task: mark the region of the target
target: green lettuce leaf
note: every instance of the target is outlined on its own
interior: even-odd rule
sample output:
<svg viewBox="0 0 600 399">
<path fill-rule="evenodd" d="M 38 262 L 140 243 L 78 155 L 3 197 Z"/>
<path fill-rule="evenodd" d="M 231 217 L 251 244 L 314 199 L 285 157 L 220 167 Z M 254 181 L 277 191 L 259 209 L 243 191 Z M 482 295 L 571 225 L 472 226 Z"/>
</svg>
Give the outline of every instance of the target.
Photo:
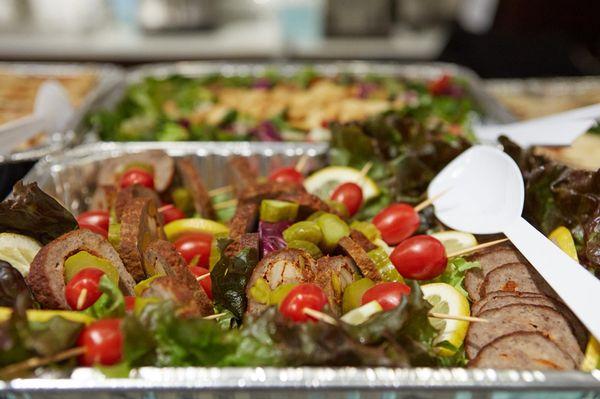
<svg viewBox="0 0 600 399">
<path fill-rule="evenodd" d="M 103 275 L 100 280 L 99 288 L 103 293 L 94 304 L 85 310 L 84 312 L 97 319 L 108 318 L 117 318 L 125 316 L 125 304 L 124 297 L 117 285 L 107 276 Z"/>
<path fill-rule="evenodd" d="M 454 287 L 466 297 L 469 297 L 463 286 L 463 282 L 467 271 L 474 268 L 480 268 L 479 262 L 470 262 L 462 257 L 456 257 L 448 261 L 448 265 L 442 274 L 430 282 L 435 283 L 445 283 Z"/>
</svg>

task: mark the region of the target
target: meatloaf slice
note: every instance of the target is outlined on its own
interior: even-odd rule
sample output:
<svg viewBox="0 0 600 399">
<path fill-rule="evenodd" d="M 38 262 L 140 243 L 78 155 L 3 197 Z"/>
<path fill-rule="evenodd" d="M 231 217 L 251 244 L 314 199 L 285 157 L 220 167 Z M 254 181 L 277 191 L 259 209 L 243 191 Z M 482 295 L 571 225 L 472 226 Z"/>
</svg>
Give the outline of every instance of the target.
<svg viewBox="0 0 600 399">
<path fill-rule="evenodd" d="M 376 282 L 382 281 L 382 277 L 374 263 L 362 247 L 349 237 L 343 237 L 338 244 L 341 248 L 343 252 L 355 262 L 362 275 Z"/>
<path fill-rule="evenodd" d="M 173 159 L 162 150 L 149 150 L 142 152 L 133 154 L 129 154 L 104 161 L 98 175 L 98 185 L 116 185 L 120 176 L 128 167 L 138 165 L 147 165 L 152 167 L 154 176 L 154 185 L 157 192 L 162 193 L 169 187 L 173 179 L 175 170 Z"/>
<path fill-rule="evenodd" d="M 120 222 L 123 211 L 126 205 L 130 203 L 133 199 L 138 198 L 146 198 L 151 200 L 157 208 L 161 206 L 161 201 L 159 197 L 155 191 L 143 186 L 136 184 L 134 184 L 118 191 L 115 198 L 114 202 L 114 206 L 115 214 L 117 222 Z"/>
<path fill-rule="evenodd" d="M 486 296 L 489 293 L 497 291 L 538 293 L 557 298 L 558 296 L 531 265 L 523 263 L 510 263 L 501 266 L 491 271 L 486 275 L 483 283 L 480 289 L 480 297 Z"/>
<path fill-rule="evenodd" d="M 258 233 L 245 233 L 228 245 L 224 251 L 225 255 L 230 256 L 234 256 L 244 249 L 247 248 L 255 249 L 260 254 L 260 238 Z"/>
<path fill-rule="evenodd" d="M 190 192 L 196 212 L 204 218 L 213 219 L 215 218 L 215 213 L 210 196 L 203 182 L 202 178 L 193 158 L 191 157 L 187 157 L 182 159 L 178 159 L 176 162 L 177 169 L 183 181 L 185 188 Z"/>
<path fill-rule="evenodd" d="M 479 262 L 481 268 L 475 268 L 468 270 L 465 276 L 464 285 L 466 290 L 469 294 L 470 299 L 474 302 L 478 301 L 481 297 L 480 292 L 481 285 L 486 275 L 492 270 L 507 263 L 522 262 L 526 262 L 522 255 L 510 244 L 501 244 L 478 252 L 467 257 L 467 260 L 474 262 Z"/>
<path fill-rule="evenodd" d="M 316 270 L 316 262 L 309 253 L 303 250 L 287 248 L 269 254 L 262 259 L 255 268 L 246 287 L 246 293 L 248 301 L 247 313 L 252 314 L 261 313 L 268 305 L 256 301 L 251 295 L 250 290 L 256 283 L 261 278 L 266 281 L 272 291 L 282 284 L 295 283 L 306 283 L 314 281 Z"/>
<path fill-rule="evenodd" d="M 315 283 L 321 287 L 327 296 L 330 307 L 335 315 L 340 315 L 342 308 L 342 299 L 345 288 L 354 281 L 354 277 L 359 273 L 351 258 L 344 256 L 325 256 L 317 259 L 317 269 Z"/>
<path fill-rule="evenodd" d="M 143 291 L 141 297 L 152 298 L 158 298 L 164 300 L 172 301 L 177 306 L 176 315 L 182 317 L 187 317 L 202 316 L 206 315 L 197 301 L 196 295 L 196 291 L 191 290 L 187 285 L 176 278 L 171 276 L 160 276 L 150 282 L 149 287 Z"/>
<path fill-rule="evenodd" d="M 162 227 L 162 219 L 153 201 L 147 198 L 136 198 L 124 207 L 121 219 L 120 238 L 118 249 L 119 254 L 126 268 L 137 282 L 142 280 L 149 276 L 154 274 L 152 270 L 146 267 L 143 262 L 143 254 L 152 241 L 164 238 L 164 233 Z"/>
<path fill-rule="evenodd" d="M 193 274 L 190 270 L 185 261 L 169 241 L 162 240 L 154 240 L 147 248 L 144 254 L 144 264 L 149 268 L 155 271 L 156 274 L 163 274 L 172 277 L 182 284 L 186 286 L 200 310 L 200 315 L 205 316 L 213 313 L 213 307 L 212 302 L 201 287 Z"/>
<path fill-rule="evenodd" d="M 465 341 L 466 352 L 469 359 L 474 359 L 485 345 L 502 336 L 516 332 L 538 332 L 549 338 L 570 356 L 579 365 L 583 357 L 583 353 L 567 319 L 561 314 L 552 308 L 545 306 L 515 304 L 483 312 L 478 316 L 489 321 L 488 323 L 479 322 L 471 323 Z"/>
<path fill-rule="evenodd" d="M 577 365 L 570 356 L 561 349 L 560 346 L 542 334 L 537 332 L 515 332 L 497 338 L 486 345 L 482 348 L 477 356 L 467 365 L 471 368 L 513 369 L 520 370 L 559 370 L 561 371 L 577 369 Z"/>
<path fill-rule="evenodd" d="M 84 229 L 80 229 L 64 234 L 46 245 L 39 251 L 32 262 L 27 281 L 35 299 L 46 309 L 69 309 L 65 296 L 65 279 L 64 262 L 71 256 L 81 251 L 85 251 L 95 256 L 109 261 L 115 268 L 119 275 L 119 287 L 125 295 L 133 295 L 135 282 L 124 266 L 117 253 L 107 240 L 100 235 Z"/>
</svg>

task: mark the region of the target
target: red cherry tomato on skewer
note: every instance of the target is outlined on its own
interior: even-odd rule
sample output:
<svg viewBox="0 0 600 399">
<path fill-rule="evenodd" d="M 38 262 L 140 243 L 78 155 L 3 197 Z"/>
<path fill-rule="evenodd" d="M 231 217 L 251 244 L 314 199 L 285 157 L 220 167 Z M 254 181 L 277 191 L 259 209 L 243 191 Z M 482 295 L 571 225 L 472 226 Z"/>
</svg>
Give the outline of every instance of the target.
<svg viewBox="0 0 600 399">
<path fill-rule="evenodd" d="M 304 283 L 293 288 L 280 304 L 280 311 L 283 315 L 292 320 L 298 322 L 304 322 L 312 318 L 304 313 L 304 309 L 308 308 L 321 311 L 327 303 L 327 297 L 320 287 L 311 283 Z"/>
<path fill-rule="evenodd" d="M 270 174 L 268 178 L 271 181 L 281 183 L 296 183 L 300 184 L 304 181 L 304 176 L 298 171 L 293 167 L 284 167 L 277 169 Z"/>
<path fill-rule="evenodd" d="M 95 233 L 101 235 L 106 239 L 108 238 L 108 231 L 101 228 L 95 225 L 86 223 L 81 223 L 80 221 L 79 225 L 79 229 L 86 229 Z"/>
<path fill-rule="evenodd" d="M 436 95 L 441 95 L 445 94 L 449 91 L 451 83 L 451 79 L 449 75 L 444 75 L 439 78 L 428 85 L 428 89 L 431 94 Z"/>
<path fill-rule="evenodd" d="M 100 269 L 89 267 L 91 268 L 85 268 L 78 272 L 66 285 L 65 290 L 65 294 L 68 305 L 74 310 L 83 310 L 94 304 L 102 294 L 102 292 L 99 287 L 100 279 L 105 273 Z"/>
<path fill-rule="evenodd" d="M 174 246 L 188 264 L 197 256 L 199 261 L 194 265 L 196 266 L 204 267 L 208 266 L 211 248 L 212 240 L 213 239 L 212 235 L 204 233 L 188 233 L 179 238 L 174 242 Z"/>
<path fill-rule="evenodd" d="M 173 221 L 185 218 L 186 216 L 184 212 L 172 204 L 167 204 L 157 209 L 163 217 L 164 224 L 167 224 Z"/>
<path fill-rule="evenodd" d="M 91 211 L 84 212 L 78 215 L 76 219 L 79 224 L 93 225 L 103 230 L 108 231 L 109 225 L 109 212 L 101 210 L 97 210 Z"/>
<path fill-rule="evenodd" d="M 420 220 L 419 216 L 412 206 L 404 203 L 396 203 L 385 208 L 374 217 L 373 223 L 381 233 L 383 239 L 387 244 L 394 245 L 411 236 L 418 228 L 420 224 Z"/>
<path fill-rule="evenodd" d="M 402 242 L 396 246 L 390 255 L 390 259 L 400 274 L 406 278 L 420 280 L 430 280 L 442 274 L 447 265 L 447 258 L 444 246 L 440 241 L 433 237 L 426 235 L 417 235 Z"/>
<path fill-rule="evenodd" d="M 362 204 L 363 199 L 363 195 L 361 187 L 355 183 L 349 182 L 340 185 L 335 189 L 330 198 L 335 201 L 343 203 L 346 207 L 350 216 L 353 216 L 360 208 Z"/>
<path fill-rule="evenodd" d="M 210 275 L 205 277 L 199 281 L 200 286 L 203 288 L 209 299 L 213 300 L 212 289 L 212 283 Z M 203 267 L 191 266 L 190 269 L 196 278 L 197 277 L 204 276 L 209 273 L 209 270 Z"/>
<path fill-rule="evenodd" d="M 136 297 L 134 296 L 126 296 L 124 297 L 125 303 L 125 308 L 126 312 L 130 313 L 134 311 L 135 309 L 135 305 Z"/>
<path fill-rule="evenodd" d="M 104 319 L 95 322 L 84 328 L 77 341 L 78 346 L 85 347 L 85 352 L 79 359 L 80 364 L 87 366 L 91 366 L 98 364 L 107 366 L 115 364 L 122 360 L 123 352 L 123 334 L 121 330 L 121 319 Z"/>
<path fill-rule="evenodd" d="M 405 284 L 397 282 L 383 282 L 375 285 L 366 291 L 363 295 L 361 302 L 363 305 L 372 301 L 377 301 L 385 311 L 390 310 L 398 306 L 403 296 L 410 294 L 411 288 Z"/>
<path fill-rule="evenodd" d="M 125 188 L 137 184 L 146 187 L 150 189 L 154 189 L 154 178 L 152 174 L 145 170 L 138 168 L 131 168 L 124 173 L 121 177 L 119 184 L 121 188 Z"/>
</svg>

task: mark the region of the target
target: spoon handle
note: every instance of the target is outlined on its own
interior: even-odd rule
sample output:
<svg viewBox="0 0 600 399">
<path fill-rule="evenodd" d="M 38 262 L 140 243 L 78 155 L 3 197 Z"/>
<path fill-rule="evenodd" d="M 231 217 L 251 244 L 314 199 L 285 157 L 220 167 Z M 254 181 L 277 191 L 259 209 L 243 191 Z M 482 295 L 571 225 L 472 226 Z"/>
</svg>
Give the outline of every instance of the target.
<svg viewBox="0 0 600 399">
<path fill-rule="evenodd" d="M 600 338 L 600 313 L 598 307 L 600 300 L 600 281 L 527 222 L 520 217 L 504 229 L 504 233 L 529 261 L 595 337 Z"/>
</svg>

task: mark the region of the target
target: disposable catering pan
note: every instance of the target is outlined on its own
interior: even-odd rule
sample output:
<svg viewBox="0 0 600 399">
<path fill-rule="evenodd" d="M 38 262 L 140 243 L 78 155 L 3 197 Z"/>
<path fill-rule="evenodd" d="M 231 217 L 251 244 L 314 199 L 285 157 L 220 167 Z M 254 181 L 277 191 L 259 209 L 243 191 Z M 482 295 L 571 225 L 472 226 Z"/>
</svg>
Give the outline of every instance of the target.
<svg viewBox="0 0 600 399">
<path fill-rule="evenodd" d="M 509 112 L 484 90 L 482 82 L 472 70 L 458 65 L 446 63 L 413 63 L 409 64 L 387 63 L 376 63 L 360 61 L 320 63 L 242 63 L 204 62 L 197 62 L 186 62 L 147 64 L 128 70 L 125 84 L 112 92 L 103 103 L 100 108 L 107 109 L 114 107 L 123 96 L 128 86 L 139 82 L 148 77 L 155 77 L 162 78 L 174 75 L 180 75 L 190 77 L 200 77 L 220 74 L 227 77 L 242 76 L 264 76 L 265 72 L 276 71 L 283 76 L 292 76 L 297 72 L 310 65 L 321 76 L 335 76 L 342 73 L 347 75 L 364 76 L 372 74 L 384 77 L 396 77 L 400 79 L 422 80 L 429 81 L 447 75 L 459 78 L 466 83 L 468 93 L 481 113 L 481 119 L 475 123 L 504 122 L 514 121 L 514 116 Z M 92 130 L 85 135 L 89 141 L 99 140 L 98 134 Z"/>
<path fill-rule="evenodd" d="M 34 77 L 40 80 L 45 79 L 49 80 L 62 78 L 75 75 L 87 75 L 90 79 L 90 86 L 75 104 L 75 113 L 68 123 L 66 131 L 58 132 L 45 132 L 47 136 L 43 143 L 5 155 L 0 155 L 0 198 L 4 197 L 10 190 L 15 181 L 21 178 L 31 167 L 38 160 L 44 156 L 61 151 L 75 143 L 77 138 L 75 131 L 81 123 L 88 112 L 102 100 L 103 96 L 112 91 L 124 78 L 124 73 L 121 68 L 108 64 L 21 63 L 0 62 L 0 72 L 6 77 Z M 22 90 L 15 89 L 15 95 L 8 100 L 3 100 L 2 108 L 26 106 L 30 105 L 19 103 L 18 96 Z"/>
<path fill-rule="evenodd" d="M 107 378 L 94 369 L 80 368 L 68 375 L 44 371 L 32 378 L 0 382 L 0 397 L 17 397 L 74 398 L 85 394 L 95 397 L 147 398 L 151 397 L 180 398 L 279 398 L 284 396 L 291 399 L 303 397 L 318 398 L 467 398 L 476 397 L 505 398 L 526 397 L 533 392 L 544 397 L 569 398 L 590 398 L 600 391 L 600 373 L 519 371 L 485 369 L 383 368 L 327 368 L 321 367 L 277 368 L 209 368 L 197 367 L 175 368 L 152 368 L 133 369 L 128 379 Z M 317 167 L 326 160 L 327 145 L 288 143 L 275 144 L 245 143 L 125 143 L 103 143 L 80 146 L 61 155 L 49 156 L 39 162 L 25 178 L 26 182 L 37 181 L 41 188 L 53 195 L 75 213 L 86 208 L 86 201 L 93 189 L 95 175 L 103 161 L 111 157 L 153 149 L 163 149 L 172 156 L 195 155 L 198 159 L 202 174 L 209 188 L 215 188 L 225 183 L 221 172 L 228 157 L 234 154 L 247 155 L 265 172 L 270 168 L 292 163 L 303 154 L 309 156 L 309 167 Z M 504 396 L 494 396 L 498 392 Z"/>
</svg>

